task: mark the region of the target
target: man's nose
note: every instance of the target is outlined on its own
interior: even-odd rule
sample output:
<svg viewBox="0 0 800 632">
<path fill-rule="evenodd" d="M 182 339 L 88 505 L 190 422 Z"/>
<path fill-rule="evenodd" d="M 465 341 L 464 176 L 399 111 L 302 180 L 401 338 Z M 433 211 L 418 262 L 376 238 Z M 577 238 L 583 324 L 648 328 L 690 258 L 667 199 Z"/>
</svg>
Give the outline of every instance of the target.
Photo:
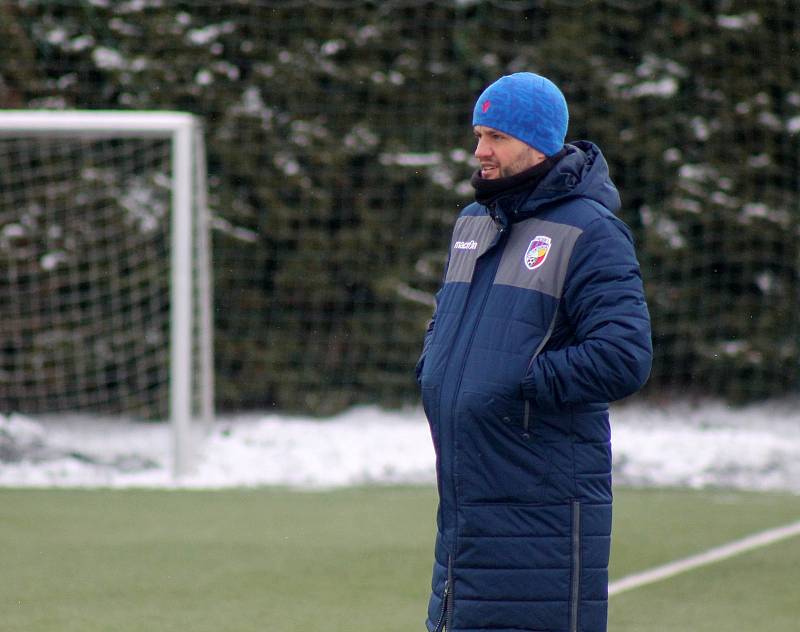
<svg viewBox="0 0 800 632">
<path fill-rule="evenodd" d="M 484 139 L 479 139 L 476 146 L 474 153 L 475 157 L 479 159 L 487 157 L 491 155 L 491 150 L 490 146 L 486 143 Z"/>
</svg>

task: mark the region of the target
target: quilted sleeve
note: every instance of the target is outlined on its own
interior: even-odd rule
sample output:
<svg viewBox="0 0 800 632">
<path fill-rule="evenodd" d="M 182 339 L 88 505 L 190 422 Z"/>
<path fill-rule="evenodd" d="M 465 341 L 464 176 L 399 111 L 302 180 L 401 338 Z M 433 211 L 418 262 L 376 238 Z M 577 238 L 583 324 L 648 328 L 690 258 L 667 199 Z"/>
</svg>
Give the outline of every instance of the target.
<svg viewBox="0 0 800 632">
<path fill-rule="evenodd" d="M 522 382 L 523 395 L 544 409 L 559 409 L 563 406 L 611 402 L 633 394 L 645 383 L 649 375 L 652 358 L 650 321 L 632 238 L 626 225 L 615 217 L 603 216 L 589 224 L 577 241 L 570 261 L 562 298 L 562 306 L 574 332 L 573 342 L 564 348 L 546 349 L 533 359 L 529 370 Z"/>
</svg>

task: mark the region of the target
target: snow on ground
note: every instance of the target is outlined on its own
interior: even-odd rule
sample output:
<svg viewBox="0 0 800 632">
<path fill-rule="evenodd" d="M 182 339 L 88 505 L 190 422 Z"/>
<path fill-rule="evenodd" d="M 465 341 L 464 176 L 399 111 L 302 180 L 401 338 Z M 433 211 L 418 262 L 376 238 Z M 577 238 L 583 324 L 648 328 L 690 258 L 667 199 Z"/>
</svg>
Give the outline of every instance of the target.
<svg viewBox="0 0 800 632">
<path fill-rule="evenodd" d="M 359 407 L 327 420 L 266 414 L 219 418 L 199 451 L 199 459 L 192 473 L 176 481 L 171 474 L 171 432 L 167 425 L 71 417 L 32 419 L 20 415 L 0 416 L 0 487 L 93 487 L 214 488 L 268 486 L 314 489 L 369 484 L 432 484 L 434 480 L 434 457 L 427 424 L 420 408 L 388 412 L 372 407 Z M 612 411 L 615 482 L 639 486 L 719 486 L 752 490 L 780 490 L 800 493 L 800 410 L 790 403 L 760 405 L 736 409 L 714 402 L 696 406 L 685 404 L 662 407 L 641 403 L 616 406 Z"/>
</svg>

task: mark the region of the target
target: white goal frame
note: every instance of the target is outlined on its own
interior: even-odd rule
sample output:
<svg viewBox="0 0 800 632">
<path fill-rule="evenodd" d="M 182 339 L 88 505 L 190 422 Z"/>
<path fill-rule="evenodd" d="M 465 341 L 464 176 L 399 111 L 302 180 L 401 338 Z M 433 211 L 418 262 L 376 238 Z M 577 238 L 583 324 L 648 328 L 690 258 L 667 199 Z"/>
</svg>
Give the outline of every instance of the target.
<svg viewBox="0 0 800 632">
<path fill-rule="evenodd" d="M 197 421 L 207 430 L 214 418 L 213 339 L 211 269 L 209 222 L 206 194 L 206 167 L 203 137 L 199 119 L 188 113 L 164 111 L 102 111 L 0 110 L 0 136 L 7 137 L 39 136 L 81 138 L 152 138 L 165 139 L 171 142 L 172 183 L 171 210 L 169 415 L 172 429 L 174 477 L 180 478 L 190 471 L 196 447 L 196 438 L 193 426 L 193 379 L 195 365 L 198 369 L 199 408 Z M 195 326 L 201 331 L 197 353 L 193 348 L 192 338 Z M 197 288 L 197 323 L 193 321 L 193 290 Z M 198 260 L 193 265 L 193 255 L 196 251 Z"/>
</svg>

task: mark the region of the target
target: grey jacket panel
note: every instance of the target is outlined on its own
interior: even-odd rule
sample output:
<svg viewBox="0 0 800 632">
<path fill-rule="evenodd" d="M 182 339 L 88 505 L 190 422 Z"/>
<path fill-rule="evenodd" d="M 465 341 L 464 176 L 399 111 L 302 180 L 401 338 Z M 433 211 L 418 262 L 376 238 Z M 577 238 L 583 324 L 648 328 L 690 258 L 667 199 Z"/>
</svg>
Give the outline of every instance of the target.
<svg viewBox="0 0 800 632">
<path fill-rule="evenodd" d="M 505 248 L 494 283 L 538 291 L 560 299 L 570 257 L 582 230 L 568 225 L 532 218 L 514 224 L 509 240 Z M 489 249 L 498 234 L 493 220 L 489 216 L 468 216 L 459 218 L 455 227 L 451 244 L 450 260 L 445 283 L 462 282 L 467 283 L 471 281 L 477 259 Z"/>
</svg>

